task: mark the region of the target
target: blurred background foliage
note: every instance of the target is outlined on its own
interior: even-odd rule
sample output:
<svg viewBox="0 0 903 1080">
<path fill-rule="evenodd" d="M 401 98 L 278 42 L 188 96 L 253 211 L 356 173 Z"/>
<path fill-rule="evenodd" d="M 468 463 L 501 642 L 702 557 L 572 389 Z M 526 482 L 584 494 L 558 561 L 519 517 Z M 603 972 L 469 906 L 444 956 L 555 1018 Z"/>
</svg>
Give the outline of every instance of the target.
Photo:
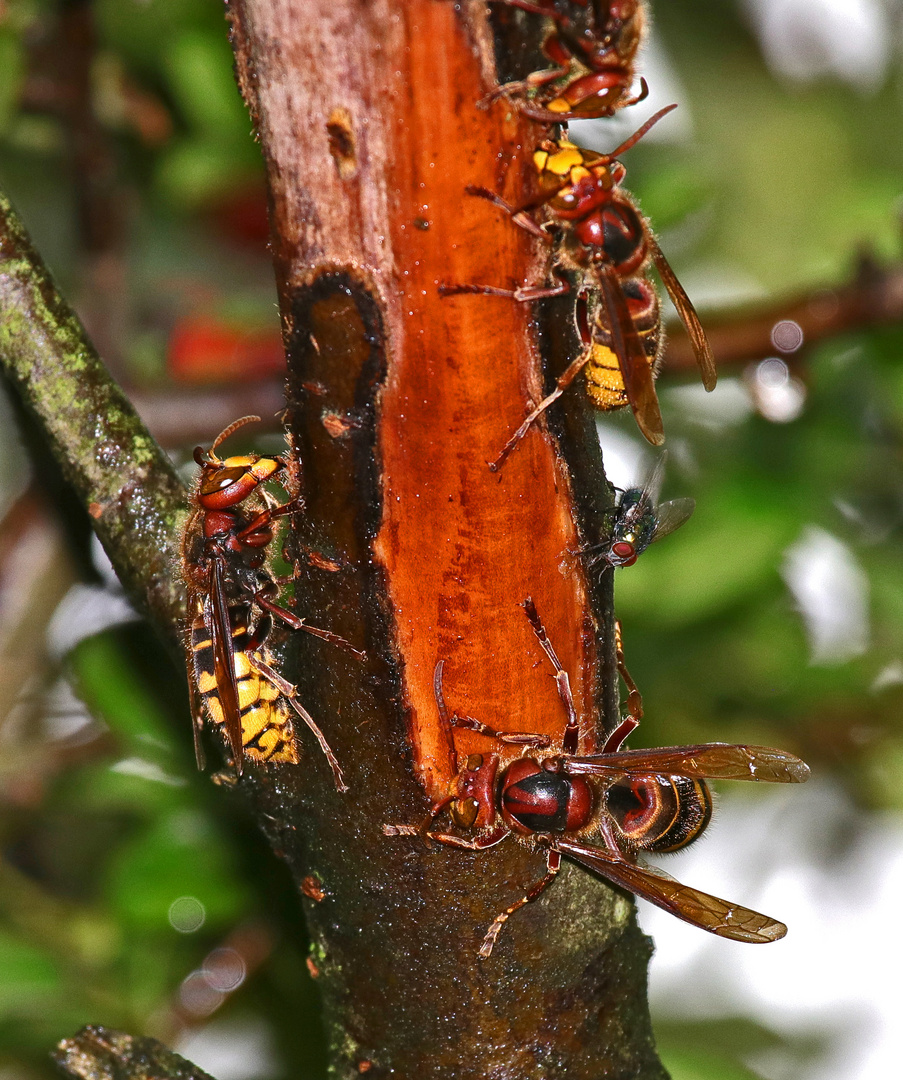
<svg viewBox="0 0 903 1080">
<path fill-rule="evenodd" d="M 325 1074 L 312 970 L 289 881 L 223 787 L 195 772 L 183 679 L 147 628 L 134 620 L 39 446 L 26 451 L 13 436 L 13 405 L 4 403 L 0 468 L 0 741 L 0 1076 L 48 1076 L 50 1047 L 88 1021 L 159 1036 L 224 1080 Z M 617 575 L 617 600 L 631 671 L 645 694 L 647 717 L 633 745 L 719 740 L 775 744 L 802 754 L 830 787 L 849 828 L 831 841 L 841 862 L 864 830 L 903 811 L 903 467 L 903 324 L 849 328 L 839 336 L 785 353 L 773 349 L 724 367 L 718 391 L 705 401 L 694 384 L 664 373 L 660 384 L 671 455 L 665 497 L 693 494 L 699 506 L 689 524 Z M 15 0 L 0 4 L 0 177 L 54 273 L 157 436 L 180 461 L 241 412 L 277 412 L 282 354 L 269 259 L 262 167 L 233 78 L 222 8 L 215 0 Z M 893 269 L 900 255 L 901 7 L 876 0 L 657 0 L 646 71 L 653 93 L 649 111 L 580 131 L 580 140 L 607 149 L 661 104 L 680 100 L 675 122 L 630 152 L 628 179 L 697 306 L 744 322 L 745 305 L 807 294 L 820 303 L 852 278 L 863 253 Z M 674 1017 L 663 1007 L 656 1027 L 674 1080 L 828 1075 L 829 1029 L 779 1033 L 759 1016 Z M 628 418 L 615 418 L 601 432 L 614 480 L 626 486 L 650 468 Z M 741 793 L 755 807 L 774 793 Z"/>
</svg>

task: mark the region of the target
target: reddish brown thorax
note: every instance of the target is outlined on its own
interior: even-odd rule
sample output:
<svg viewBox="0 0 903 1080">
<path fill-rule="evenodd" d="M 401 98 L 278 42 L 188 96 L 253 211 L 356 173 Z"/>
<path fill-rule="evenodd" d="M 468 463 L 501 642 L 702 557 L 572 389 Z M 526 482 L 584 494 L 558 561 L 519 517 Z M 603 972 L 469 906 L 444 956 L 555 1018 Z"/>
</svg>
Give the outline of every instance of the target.
<svg viewBox="0 0 903 1080">
<path fill-rule="evenodd" d="M 588 824 L 592 816 L 594 805 L 592 789 L 585 779 L 545 768 L 532 758 L 518 758 L 502 773 L 500 806 L 503 819 L 511 830 L 521 835 L 551 832 L 573 832 Z"/>
</svg>

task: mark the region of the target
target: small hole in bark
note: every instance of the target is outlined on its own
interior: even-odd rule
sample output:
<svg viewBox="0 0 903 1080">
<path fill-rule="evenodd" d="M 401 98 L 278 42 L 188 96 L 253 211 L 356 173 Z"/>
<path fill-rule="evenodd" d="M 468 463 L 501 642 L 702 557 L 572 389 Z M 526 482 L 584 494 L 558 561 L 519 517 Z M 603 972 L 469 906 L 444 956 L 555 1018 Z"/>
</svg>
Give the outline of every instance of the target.
<svg viewBox="0 0 903 1080">
<path fill-rule="evenodd" d="M 329 558 L 320 552 L 310 551 L 308 554 L 308 560 L 309 564 L 315 567 L 326 571 L 335 573 L 341 570 L 341 565 L 334 560 Z"/>
<path fill-rule="evenodd" d="M 323 425 L 332 438 L 340 438 L 348 434 L 353 425 L 345 418 L 335 413 L 325 413 L 322 418 Z"/>
<path fill-rule="evenodd" d="M 325 893 L 318 879 L 312 875 L 308 875 L 303 880 L 301 886 L 302 892 L 307 896 L 317 902 L 321 902 L 325 897 Z"/>
<path fill-rule="evenodd" d="M 350 432 L 360 429 L 361 421 L 351 415 L 328 412 L 323 414 L 321 418 L 323 425 L 331 437 L 337 439 L 347 436 Z"/>
<path fill-rule="evenodd" d="M 347 181 L 356 174 L 358 165 L 356 142 L 352 125 L 352 118 L 347 109 L 341 107 L 334 109 L 327 123 L 327 131 L 329 142 L 329 150 L 335 162 L 340 178 Z"/>
</svg>

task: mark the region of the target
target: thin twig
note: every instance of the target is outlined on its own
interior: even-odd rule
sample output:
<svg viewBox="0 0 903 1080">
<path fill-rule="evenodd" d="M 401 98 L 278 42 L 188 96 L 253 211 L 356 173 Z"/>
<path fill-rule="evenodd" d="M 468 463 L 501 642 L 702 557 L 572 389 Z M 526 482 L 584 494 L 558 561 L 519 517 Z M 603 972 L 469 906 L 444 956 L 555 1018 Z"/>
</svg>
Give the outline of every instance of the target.
<svg viewBox="0 0 903 1080">
<path fill-rule="evenodd" d="M 800 348 L 844 333 L 903 321 L 903 263 L 882 265 L 869 253 L 861 253 L 851 282 L 843 285 L 819 288 L 762 307 L 732 311 L 726 315 L 704 318 L 706 332 L 718 366 L 738 365 L 775 355 L 792 356 Z M 696 370 L 696 360 L 685 331 L 675 328 L 669 339 L 665 360 L 665 373 L 677 374 Z M 782 340 L 781 329 L 788 335 Z M 790 324 L 796 323 L 799 334 Z"/>
</svg>

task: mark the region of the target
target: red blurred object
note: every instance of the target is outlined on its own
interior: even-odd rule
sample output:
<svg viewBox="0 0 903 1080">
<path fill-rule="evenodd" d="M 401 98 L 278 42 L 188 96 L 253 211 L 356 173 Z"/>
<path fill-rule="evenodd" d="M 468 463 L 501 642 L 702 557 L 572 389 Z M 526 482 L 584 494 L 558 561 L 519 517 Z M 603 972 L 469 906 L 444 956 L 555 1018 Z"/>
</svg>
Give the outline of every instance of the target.
<svg viewBox="0 0 903 1080">
<path fill-rule="evenodd" d="M 270 237 L 266 187 L 262 178 L 258 181 L 251 181 L 227 193 L 223 193 L 212 202 L 207 211 L 207 219 L 219 236 L 245 248 L 251 248 L 266 254 Z"/>
<path fill-rule="evenodd" d="M 259 329 L 207 315 L 186 316 L 175 324 L 170 337 L 167 353 L 167 366 L 170 376 L 177 381 L 196 384 L 209 383 L 248 382 L 279 374 L 286 368 L 281 334 L 278 327 Z"/>
</svg>

